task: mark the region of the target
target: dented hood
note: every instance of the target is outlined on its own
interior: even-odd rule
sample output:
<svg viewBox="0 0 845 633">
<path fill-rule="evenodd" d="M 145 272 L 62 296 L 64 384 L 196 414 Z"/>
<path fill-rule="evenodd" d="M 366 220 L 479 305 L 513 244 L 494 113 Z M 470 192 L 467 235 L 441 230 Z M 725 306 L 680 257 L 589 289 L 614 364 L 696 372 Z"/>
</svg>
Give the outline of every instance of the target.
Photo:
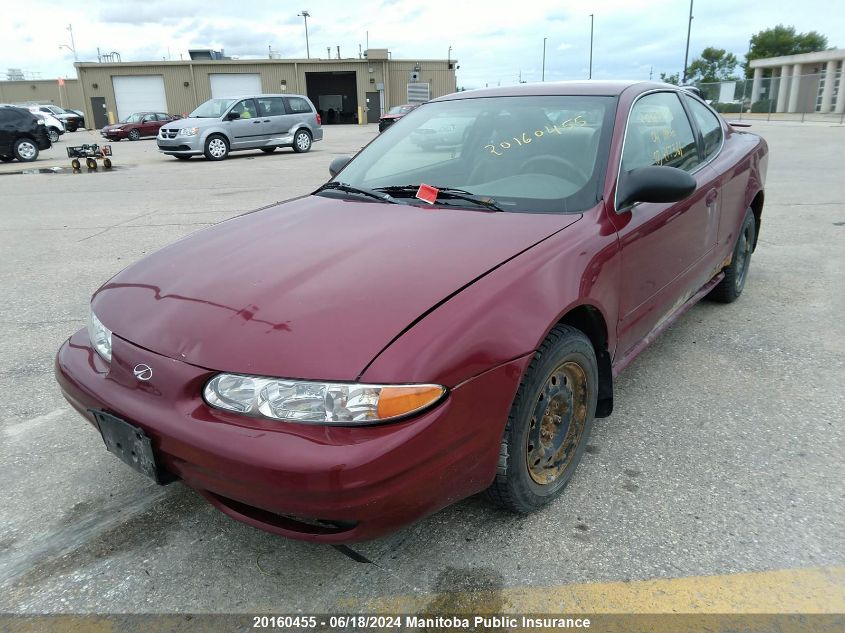
<svg viewBox="0 0 845 633">
<path fill-rule="evenodd" d="M 231 219 L 191 235 L 126 268 L 98 290 L 91 301 L 94 312 L 115 335 L 157 353 L 213 370 L 307 379 L 353 380 L 387 344 L 429 309 L 510 258 L 577 220 L 579 215 L 530 215 L 364 202 L 309 196 Z"/>
</svg>

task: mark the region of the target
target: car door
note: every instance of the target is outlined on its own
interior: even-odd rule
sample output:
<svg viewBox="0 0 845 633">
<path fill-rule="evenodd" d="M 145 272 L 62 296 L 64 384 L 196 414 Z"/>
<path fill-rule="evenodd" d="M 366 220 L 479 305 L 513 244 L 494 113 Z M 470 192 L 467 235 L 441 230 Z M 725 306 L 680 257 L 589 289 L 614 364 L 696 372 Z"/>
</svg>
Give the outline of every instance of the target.
<svg viewBox="0 0 845 633">
<path fill-rule="evenodd" d="M 696 179 L 696 191 L 687 199 L 674 203 L 638 203 L 626 209 L 617 209 L 613 220 L 619 236 L 621 255 L 620 319 L 617 332 L 620 354 L 624 356 L 674 312 L 707 281 L 708 271 L 702 270 L 702 263 L 715 246 L 718 223 L 718 192 L 715 173 L 704 162 L 700 140 L 676 91 L 656 91 L 639 97 L 631 108 L 625 132 L 620 173 L 641 167 L 666 165 L 688 171 Z"/>
<path fill-rule="evenodd" d="M 157 117 L 155 113 L 145 113 L 142 118 L 139 128 L 142 136 L 152 136 L 157 135 L 158 130 Z"/>
<path fill-rule="evenodd" d="M 283 143 L 282 137 L 287 135 L 287 126 L 286 122 L 287 114 L 283 98 L 278 96 L 257 97 L 258 108 L 262 121 L 265 145 L 270 146 L 279 145 Z"/>
<path fill-rule="evenodd" d="M 263 145 L 262 136 L 263 136 L 262 121 L 253 98 L 237 101 L 228 113 L 239 113 L 239 119 L 228 120 L 232 142 L 232 149 L 244 149 L 254 147 L 259 147 Z"/>
<path fill-rule="evenodd" d="M 301 97 L 292 97 L 285 97 L 285 103 L 288 114 L 285 117 L 285 134 L 292 134 L 295 129 L 304 125 L 308 127 L 313 135 L 312 122 L 316 122 L 315 114 L 309 101 Z"/>
<path fill-rule="evenodd" d="M 0 156 L 7 156 L 9 157 L 13 155 L 13 145 L 17 136 L 17 132 L 20 126 L 19 122 L 20 118 L 16 112 L 10 108 L 0 107 Z"/>
</svg>

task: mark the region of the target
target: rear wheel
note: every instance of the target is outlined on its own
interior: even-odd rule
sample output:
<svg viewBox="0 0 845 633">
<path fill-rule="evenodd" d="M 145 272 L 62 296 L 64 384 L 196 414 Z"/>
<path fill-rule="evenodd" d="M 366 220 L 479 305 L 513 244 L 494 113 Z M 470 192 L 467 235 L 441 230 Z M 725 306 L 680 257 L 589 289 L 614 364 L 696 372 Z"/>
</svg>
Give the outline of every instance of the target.
<svg viewBox="0 0 845 633">
<path fill-rule="evenodd" d="M 75 158 L 74 158 L 71 163 L 72 169 L 74 170 L 78 170 L 81 168 L 81 164 L 79 160 Z"/>
<path fill-rule="evenodd" d="M 513 512 L 524 513 L 532 512 L 553 500 L 563 489 L 571 478 L 584 452 L 593 422 L 597 402 L 598 370 L 595 352 L 588 338 L 580 331 L 567 325 L 557 325 L 551 332 L 536 353 L 518 389 L 502 439 L 496 477 L 486 494 L 497 504 Z"/>
<path fill-rule="evenodd" d="M 730 265 L 724 269 L 725 276 L 721 282 L 709 293 L 708 297 L 713 300 L 724 303 L 730 303 L 738 299 L 742 292 L 747 278 L 750 261 L 756 238 L 756 225 L 753 211 L 749 208 L 746 212 L 732 256 Z"/>
<path fill-rule="evenodd" d="M 224 137 L 220 135 L 212 135 L 206 140 L 204 154 L 207 159 L 214 161 L 223 160 L 228 157 L 229 149 L 228 143 Z"/>
<path fill-rule="evenodd" d="M 311 135 L 305 130 L 300 130 L 295 133 L 293 147 L 294 151 L 298 153 L 304 153 L 310 150 L 312 142 Z"/>
<path fill-rule="evenodd" d="M 86 161 L 86 165 L 89 170 L 96 170 L 97 168 L 97 161 L 92 158 L 87 158 Z"/>
<path fill-rule="evenodd" d="M 14 155 L 20 162 L 31 162 L 36 160 L 39 154 L 39 150 L 35 142 L 27 138 L 23 138 L 16 141 L 13 148 Z"/>
<path fill-rule="evenodd" d="M 57 143 L 60 137 L 59 131 L 53 127 L 49 127 L 48 130 L 48 136 L 51 143 Z"/>
<path fill-rule="evenodd" d="M 140 131 L 137 129 L 132 129 L 128 134 L 128 139 L 131 141 L 136 141 L 140 139 Z"/>
<path fill-rule="evenodd" d="M 105 169 L 111 169 L 112 165 L 112 161 L 108 158 L 104 158 L 103 161 L 103 165 Z"/>
</svg>

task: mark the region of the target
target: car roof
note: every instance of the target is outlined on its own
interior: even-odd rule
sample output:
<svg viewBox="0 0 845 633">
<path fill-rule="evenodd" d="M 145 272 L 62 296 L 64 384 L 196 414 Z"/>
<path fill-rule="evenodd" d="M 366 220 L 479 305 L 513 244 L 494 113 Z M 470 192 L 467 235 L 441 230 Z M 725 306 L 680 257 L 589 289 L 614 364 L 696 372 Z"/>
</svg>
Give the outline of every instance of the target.
<svg viewBox="0 0 845 633">
<path fill-rule="evenodd" d="M 640 90 L 667 88 L 678 90 L 677 86 L 664 83 L 632 80 L 599 81 L 595 80 L 581 80 L 577 81 L 546 82 L 528 83 L 501 87 L 485 88 L 454 93 L 434 100 L 435 101 L 475 98 L 513 96 L 541 96 L 548 95 L 571 96 L 581 95 L 590 96 L 617 96 L 626 90 L 635 86 Z"/>
</svg>

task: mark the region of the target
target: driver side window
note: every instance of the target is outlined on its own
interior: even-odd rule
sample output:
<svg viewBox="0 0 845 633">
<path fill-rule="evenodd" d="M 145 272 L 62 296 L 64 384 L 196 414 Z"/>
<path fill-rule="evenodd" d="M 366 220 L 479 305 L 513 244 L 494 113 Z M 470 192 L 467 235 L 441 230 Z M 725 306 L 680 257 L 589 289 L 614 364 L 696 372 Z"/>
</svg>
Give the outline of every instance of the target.
<svg viewBox="0 0 845 633">
<path fill-rule="evenodd" d="M 245 99 L 240 101 L 233 107 L 231 111 L 239 114 L 241 119 L 257 118 L 258 114 L 253 99 Z"/>
<path fill-rule="evenodd" d="M 691 171 L 700 164 L 697 145 L 687 116 L 677 95 L 672 92 L 658 92 L 641 97 L 632 108 L 625 137 L 622 159 L 622 168 L 627 171 L 648 166 L 669 166 Z"/>
</svg>

